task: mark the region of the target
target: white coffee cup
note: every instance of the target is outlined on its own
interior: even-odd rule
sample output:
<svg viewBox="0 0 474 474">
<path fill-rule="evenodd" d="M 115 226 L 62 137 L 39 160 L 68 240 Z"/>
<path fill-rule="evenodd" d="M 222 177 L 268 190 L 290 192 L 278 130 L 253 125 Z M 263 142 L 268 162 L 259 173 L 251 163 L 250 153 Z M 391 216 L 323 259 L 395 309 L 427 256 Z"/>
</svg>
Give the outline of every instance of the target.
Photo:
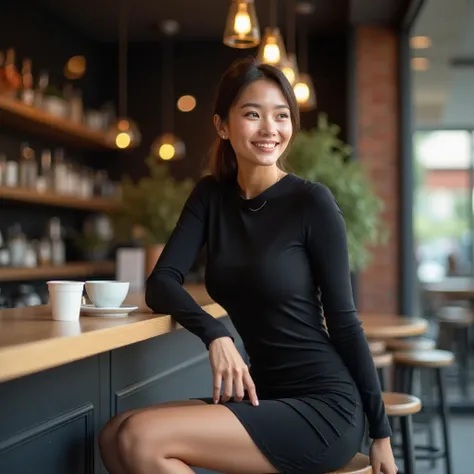
<svg viewBox="0 0 474 474">
<path fill-rule="evenodd" d="M 56 281 L 49 281 L 47 282 L 53 319 L 61 321 L 75 321 L 79 320 L 84 284 L 84 282 L 76 281 L 64 281 L 58 280 Z"/>
<path fill-rule="evenodd" d="M 107 308 L 117 308 L 121 306 L 127 295 L 129 290 L 130 282 L 122 281 L 108 281 L 106 280 L 102 281 L 96 280 L 98 281 L 86 281 L 85 284 L 86 291 L 89 298 L 96 307 Z"/>
</svg>

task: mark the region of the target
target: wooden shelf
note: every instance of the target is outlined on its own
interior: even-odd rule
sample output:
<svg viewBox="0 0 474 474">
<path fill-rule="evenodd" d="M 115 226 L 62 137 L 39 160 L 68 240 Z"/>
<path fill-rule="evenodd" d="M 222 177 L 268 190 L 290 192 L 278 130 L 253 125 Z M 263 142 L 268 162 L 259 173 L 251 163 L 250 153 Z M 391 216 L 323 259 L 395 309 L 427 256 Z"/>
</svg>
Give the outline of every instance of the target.
<svg viewBox="0 0 474 474">
<path fill-rule="evenodd" d="M 50 191 L 41 193 L 36 191 L 22 188 L 18 188 L 0 187 L 0 199 L 6 199 L 20 202 L 38 204 L 63 207 L 67 208 L 100 212 L 107 212 L 112 211 L 118 208 L 120 204 L 118 200 L 94 197 L 95 198 L 81 198 L 59 194 Z"/>
<path fill-rule="evenodd" d="M 24 131 L 52 138 L 61 142 L 65 142 L 82 148 L 91 149 L 117 149 L 107 141 L 104 133 L 94 130 L 82 124 L 78 124 L 68 120 L 56 117 L 38 108 L 26 105 L 15 99 L 0 96 L 0 123 L 13 126 Z"/>
<path fill-rule="evenodd" d="M 0 268 L 0 281 L 20 281 L 58 278 L 59 279 L 68 278 L 91 277 L 98 275 L 114 275 L 115 271 L 115 262 L 75 262 L 60 266 L 44 266 L 33 268 L 18 267 L 14 268 L 9 267 L 5 268 Z"/>
</svg>

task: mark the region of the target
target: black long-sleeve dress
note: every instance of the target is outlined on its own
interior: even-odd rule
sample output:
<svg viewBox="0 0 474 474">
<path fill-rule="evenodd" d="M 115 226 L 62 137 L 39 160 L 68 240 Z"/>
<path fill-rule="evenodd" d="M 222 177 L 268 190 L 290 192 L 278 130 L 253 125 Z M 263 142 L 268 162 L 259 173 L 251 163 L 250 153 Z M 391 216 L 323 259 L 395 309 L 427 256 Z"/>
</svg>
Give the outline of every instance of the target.
<svg viewBox="0 0 474 474">
<path fill-rule="evenodd" d="M 225 404 L 240 420 L 258 447 L 281 473 L 324 473 L 338 468 L 347 463 L 360 448 L 366 415 L 372 439 L 388 437 L 391 432 L 385 412 L 379 383 L 366 339 L 353 302 L 344 223 L 341 212 L 332 194 L 324 185 L 304 180 L 293 174 L 289 174 L 255 198 L 243 200 L 237 183 L 218 183 L 211 175 L 201 179 L 189 197 L 176 227 L 147 283 L 146 302 L 153 311 L 170 314 L 184 327 L 199 337 L 207 347 L 216 338 L 230 335 L 224 325 L 201 309 L 182 287 L 185 276 L 203 246 L 207 245 L 206 287 L 211 297 L 225 309 L 242 339 L 250 361 L 250 371 L 256 386 L 260 405 L 255 407 L 247 400 Z"/>
</svg>

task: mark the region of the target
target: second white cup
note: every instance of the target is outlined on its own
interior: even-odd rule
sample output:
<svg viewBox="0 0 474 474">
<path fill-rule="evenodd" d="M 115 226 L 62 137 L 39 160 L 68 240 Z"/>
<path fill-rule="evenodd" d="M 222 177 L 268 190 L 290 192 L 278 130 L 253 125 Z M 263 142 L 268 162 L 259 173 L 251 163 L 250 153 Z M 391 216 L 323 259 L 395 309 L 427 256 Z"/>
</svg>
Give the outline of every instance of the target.
<svg viewBox="0 0 474 474">
<path fill-rule="evenodd" d="M 52 312 L 52 319 L 60 321 L 75 321 L 79 320 L 83 292 L 84 286 L 84 282 L 74 281 L 64 281 L 58 280 L 56 281 L 49 281 L 47 282 Z"/>
</svg>

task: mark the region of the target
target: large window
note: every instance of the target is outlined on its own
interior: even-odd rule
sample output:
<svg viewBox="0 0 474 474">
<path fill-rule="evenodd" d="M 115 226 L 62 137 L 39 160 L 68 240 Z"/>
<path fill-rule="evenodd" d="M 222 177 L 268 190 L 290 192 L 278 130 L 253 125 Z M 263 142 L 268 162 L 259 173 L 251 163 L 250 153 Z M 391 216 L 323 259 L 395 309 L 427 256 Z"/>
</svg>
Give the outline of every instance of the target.
<svg viewBox="0 0 474 474">
<path fill-rule="evenodd" d="M 450 275 L 471 275 L 473 266 L 472 251 L 472 225 L 473 217 L 472 194 L 473 164 L 473 147 L 474 133 L 469 130 L 431 130 L 429 131 L 417 131 L 414 135 L 414 172 L 415 178 L 414 201 L 414 225 L 418 279 L 423 283 L 441 280 Z"/>
</svg>

